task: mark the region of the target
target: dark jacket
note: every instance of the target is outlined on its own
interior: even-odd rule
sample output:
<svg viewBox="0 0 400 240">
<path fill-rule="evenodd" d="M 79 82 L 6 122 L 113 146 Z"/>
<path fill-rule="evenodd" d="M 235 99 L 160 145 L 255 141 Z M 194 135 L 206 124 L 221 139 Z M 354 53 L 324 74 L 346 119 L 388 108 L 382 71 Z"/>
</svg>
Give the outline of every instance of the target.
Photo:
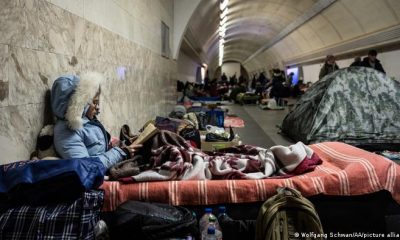
<svg viewBox="0 0 400 240">
<path fill-rule="evenodd" d="M 362 66 L 371 68 L 375 68 L 374 69 L 379 71 L 385 74 L 386 74 L 386 73 L 383 68 L 383 67 L 378 59 L 375 59 L 375 67 L 371 66 L 369 60 L 369 58 L 367 57 L 365 57 L 362 62 Z"/>
<path fill-rule="evenodd" d="M 354 61 L 349 67 L 359 66 L 363 66 L 362 63 L 361 59 L 360 61 Z"/>
<path fill-rule="evenodd" d="M 325 63 L 321 69 L 319 75 L 319 79 L 321 79 L 325 76 L 339 69 L 339 68 L 336 64 L 333 66 L 329 64 L 327 64 Z"/>
</svg>

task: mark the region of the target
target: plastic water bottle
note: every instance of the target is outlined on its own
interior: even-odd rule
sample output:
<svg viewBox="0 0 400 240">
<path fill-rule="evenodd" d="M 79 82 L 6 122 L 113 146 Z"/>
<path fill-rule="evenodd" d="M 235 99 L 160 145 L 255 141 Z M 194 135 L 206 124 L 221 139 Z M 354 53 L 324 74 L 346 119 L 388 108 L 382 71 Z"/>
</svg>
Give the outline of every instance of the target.
<svg viewBox="0 0 400 240">
<path fill-rule="evenodd" d="M 217 239 L 215 235 L 215 229 L 211 227 L 207 229 L 207 235 L 203 236 L 202 235 L 202 240 L 215 240 Z"/>
<path fill-rule="evenodd" d="M 222 233 L 218 230 L 214 229 L 216 228 L 210 227 L 207 230 L 207 231 L 205 235 L 203 235 L 202 240 L 222 240 Z"/>
<path fill-rule="evenodd" d="M 221 206 L 219 207 L 218 222 L 220 226 L 222 226 L 224 221 L 228 221 L 232 219 L 227 215 L 225 206 Z"/>
<path fill-rule="evenodd" d="M 236 236 L 233 229 L 239 230 L 235 227 L 233 227 L 233 219 L 231 218 L 227 215 L 225 206 L 220 206 L 218 210 L 218 222 L 222 232 L 223 232 L 224 237 L 227 239 L 241 239 Z"/>
<path fill-rule="evenodd" d="M 199 221 L 199 227 L 200 233 L 202 233 L 207 230 L 209 223 L 209 219 L 211 216 L 215 217 L 212 213 L 212 209 L 210 208 L 205 208 L 205 214 L 203 215 Z"/>
<path fill-rule="evenodd" d="M 209 219 L 209 223 L 207 227 L 202 233 L 203 239 L 207 236 L 208 232 L 208 228 L 209 230 L 210 228 L 215 230 L 215 236 L 217 240 L 222 240 L 222 232 L 217 220 L 215 216 L 210 216 Z"/>
</svg>

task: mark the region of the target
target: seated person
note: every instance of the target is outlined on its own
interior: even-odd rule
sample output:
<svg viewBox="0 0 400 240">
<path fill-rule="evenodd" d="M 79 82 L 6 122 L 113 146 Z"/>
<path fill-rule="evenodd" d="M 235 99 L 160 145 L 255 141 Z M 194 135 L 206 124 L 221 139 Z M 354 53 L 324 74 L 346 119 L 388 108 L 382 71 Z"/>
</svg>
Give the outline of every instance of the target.
<svg viewBox="0 0 400 240">
<path fill-rule="evenodd" d="M 66 75 L 60 77 L 56 79 L 52 87 L 51 98 L 51 104 L 53 112 L 57 119 L 54 129 L 54 144 L 56 152 L 64 159 L 74 158 L 93 157 L 97 155 L 106 168 L 108 168 L 122 160 L 132 157 L 134 153 L 141 145 L 131 144 L 127 146 L 118 147 L 109 145 L 110 136 L 96 117 L 99 111 L 100 83 L 102 79 L 101 75 L 97 73 L 87 73 L 80 76 Z"/>
</svg>

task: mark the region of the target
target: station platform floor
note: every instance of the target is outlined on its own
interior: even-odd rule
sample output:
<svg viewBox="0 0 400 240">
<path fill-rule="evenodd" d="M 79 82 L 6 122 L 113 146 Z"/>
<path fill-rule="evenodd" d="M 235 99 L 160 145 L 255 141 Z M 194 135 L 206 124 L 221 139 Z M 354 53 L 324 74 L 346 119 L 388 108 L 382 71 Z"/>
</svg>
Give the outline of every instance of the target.
<svg viewBox="0 0 400 240">
<path fill-rule="evenodd" d="M 245 128 L 234 128 L 234 132 L 238 134 L 243 144 L 255 145 L 266 148 L 277 145 L 282 145 L 287 146 L 293 144 L 291 140 L 284 137 L 283 135 L 279 134 L 279 129 L 277 126 L 282 124 L 283 119 L 289 111 L 289 107 L 287 107 L 283 110 L 263 110 L 256 105 L 239 105 L 235 104 L 224 107 L 230 110 L 227 112 L 230 114 L 234 114 L 243 119 L 245 124 Z"/>
</svg>

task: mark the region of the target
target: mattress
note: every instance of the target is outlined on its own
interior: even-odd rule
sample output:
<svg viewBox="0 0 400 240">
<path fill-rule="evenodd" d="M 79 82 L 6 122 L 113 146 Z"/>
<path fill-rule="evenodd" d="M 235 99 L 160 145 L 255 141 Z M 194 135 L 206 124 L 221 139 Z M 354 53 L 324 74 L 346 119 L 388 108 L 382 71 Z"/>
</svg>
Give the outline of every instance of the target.
<svg viewBox="0 0 400 240">
<path fill-rule="evenodd" d="M 385 190 L 391 193 L 392 197 L 396 202 L 400 204 L 400 166 L 394 162 L 379 155 L 339 142 L 327 142 L 310 145 L 323 161 L 314 171 L 301 175 L 288 178 L 270 178 L 259 180 L 220 180 L 145 182 L 125 184 L 114 181 L 105 181 L 101 187 L 105 192 L 105 199 L 103 211 L 113 211 L 120 204 L 128 200 L 150 201 L 167 203 L 173 205 L 203 205 L 237 203 L 248 203 L 264 201 L 275 194 L 278 187 L 291 187 L 297 189 L 306 197 L 318 195 L 341 196 L 352 196 L 373 193 Z"/>
</svg>

